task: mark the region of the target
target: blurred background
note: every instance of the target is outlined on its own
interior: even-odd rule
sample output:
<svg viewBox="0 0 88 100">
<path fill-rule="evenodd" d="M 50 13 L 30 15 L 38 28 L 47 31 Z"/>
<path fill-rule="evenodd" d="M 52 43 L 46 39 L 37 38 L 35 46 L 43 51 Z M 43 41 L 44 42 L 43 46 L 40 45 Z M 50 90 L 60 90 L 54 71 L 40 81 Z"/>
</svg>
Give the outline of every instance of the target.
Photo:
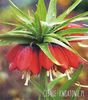
<svg viewBox="0 0 88 100">
<path fill-rule="evenodd" d="M 8 63 L 6 59 L 6 55 L 9 50 L 10 50 L 12 46 L 8 46 L 2 47 L 1 45 L 0 50 L 0 100 L 38 100 L 38 95 L 39 95 L 34 87 L 33 87 L 30 83 L 28 87 L 24 86 L 24 82 L 25 81 L 21 80 L 21 73 L 17 71 L 11 72 L 9 72 L 8 67 L 9 64 Z M 8 0 L 0 0 L 0 22 L 14 22 L 13 14 L 9 6 L 9 4 Z M 35 5 L 37 4 L 38 0 L 12 0 L 16 5 L 22 9 L 26 10 L 31 9 L 37 10 Z M 57 15 L 61 14 L 64 11 L 76 0 L 58 0 L 57 5 Z M 68 18 L 76 15 L 82 12 L 87 11 L 88 11 L 88 0 L 83 0 L 83 2 L 79 4 L 79 6 L 75 8 L 73 12 L 68 16 L 67 16 Z M 88 85 L 88 65 L 85 65 L 85 66 L 79 78 L 79 81 L 81 84 Z M 74 49 L 75 47 L 84 58 L 88 59 L 88 48 L 84 48 L 77 46 L 79 45 L 74 45 Z M 0 24 L 0 33 L 4 33 L 12 29 L 14 27 L 8 26 L 7 26 Z M 88 96 L 88 89 L 84 88 L 81 89 L 84 91 L 84 96 L 77 98 L 80 100 L 87 100 L 86 96 Z M 66 79 L 62 79 L 55 88 L 57 89 L 60 86 L 65 83 Z M 48 7 L 49 0 L 45 0 L 46 6 Z M 69 89 L 75 89 L 76 87 L 74 85 Z M 79 23 L 87 24 L 88 22 L 81 22 Z M 83 42 L 87 44 L 88 44 L 88 41 Z M 70 100 L 68 96 L 66 100 Z"/>
</svg>

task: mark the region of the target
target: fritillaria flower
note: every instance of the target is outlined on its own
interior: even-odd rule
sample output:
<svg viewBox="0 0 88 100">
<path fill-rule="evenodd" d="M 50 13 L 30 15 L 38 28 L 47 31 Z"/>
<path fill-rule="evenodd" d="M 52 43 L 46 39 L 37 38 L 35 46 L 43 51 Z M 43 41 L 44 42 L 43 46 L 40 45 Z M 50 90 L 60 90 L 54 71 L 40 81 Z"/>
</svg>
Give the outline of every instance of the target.
<svg viewBox="0 0 88 100">
<path fill-rule="evenodd" d="M 10 71 L 17 70 L 21 71 L 23 75 L 22 76 L 23 80 L 26 76 L 26 80 L 25 85 L 28 85 L 28 81 L 30 80 L 30 76 L 35 76 L 40 74 L 43 69 L 46 71 L 51 81 L 53 76 L 57 76 L 58 78 L 57 72 L 65 73 L 72 68 L 77 69 L 79 65 L 84 63 L 86 60 L 81 57 L 76 50 L 72 47 L 71 42 L 75 42 L 76 43 L 81 42 L 84 40 L 88 39 L 88 36 L 86 36 L 83 34 L 88 32 L 88 29 L 83 27 L 83 25 L 77 24 L 73 22 L 83 20 L 85 19 L 80 17 L 84 16 L 84 13 L 82 16 L 82 14 L 75 17 L 69 19 L 65 19 L 65 18 L 81 1 L 79 0 L 79 3 L 78 1 L 73 5 L 66 11 L 58 17 L 56 17 L 56 0 L 50 0 L 50 3 L 49 8 L 47 14 L 46 12 L 46 8 L 44 2 L 44 0 L 39 0 L 36 12 L 28 15 L 23 12 L 10 1 L 11 4 L 13 9 L 14 13 L 17 17 L 16 19 L 19 19 L 19 21 L 16 25 L 16 23 L 13 24 L 13 23 L 10 25 L 15 25 L 16 27 L 15 29 L 11 31 L 6 34 L 0 34 L 0 36 L 1 42 L 5 44 L 6 45 L 15 44 L 15 46 L 8 52 L 7 57 L 7 58 L 10 64 L 9 67 Z M 85 17 L 87 14 L 88 16 L 88 13 L 85 13 Z"/>
</svg>

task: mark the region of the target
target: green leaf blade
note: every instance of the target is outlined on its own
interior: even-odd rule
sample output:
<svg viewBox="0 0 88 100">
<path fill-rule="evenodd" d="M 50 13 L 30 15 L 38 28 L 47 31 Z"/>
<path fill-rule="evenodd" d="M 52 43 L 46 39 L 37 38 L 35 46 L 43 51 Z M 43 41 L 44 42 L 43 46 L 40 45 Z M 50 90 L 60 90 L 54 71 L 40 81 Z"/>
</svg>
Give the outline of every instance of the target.
<svg viewBox="0 0 88 100">
<path fill-rule="evenodd" d="M 83 0 L 76 0 L 76 2 L 71 6 L 63 13 L 55 20 L 58 21 L 63 21 L 66 16 L 73 10 L 74 10 L 74 8 Z"/>
<path fill-rule="evenodd" d="M 57 94 L 61 94 L 60 93 L 65 91 L 66 90 L 76 81 L 77 81 L 78 78 L 82 70 L 83 66 L 84 65 L 80 65 L 80 67 L 78 69 L 74 74 L 71 80 L 69 80 L 62 86 L 61 86 L 57 92 Z M 56 100 L 57 100 L 58 97 L 58 100 L 63 100 L 63 97 L 59 95 L 56 95 L 55 99 L 56 97 Z"/>
<path fill-rule="evenodd" d="M 44 0 L 39 0 L 38 3 L 36 14 L 38 15 L 41 20 L 45 21 L 46 19 L 46 9 L 45 5 Z"/>
<path fill-rule="evenodd" d="M 48 84 L 48 90 L 51 91 L 49 90 L 53 89 L 54 86 L 59 83 L 60 80 L 65 76 L 67 75 L 62 75 L 60 76 L 59 76 Z"/>
<path fill-rule="evenodd" d="M 63 28 L 68 25 L 68 24 L 77 20 L 81 17 L 86 16 L 88 15 L 88 11 L 85 12 L 80 14 L 76 16 L 66 20 L 61 23 L 58 24 L 58 22 L 55 22 L 56 25 L 54 29 L 54 32 L 59 30 Z"/>
<path fill-rule="evenodd" d="M 65 38 L 69 41 L 77 41 L 84 40 L 88 40 L 88 36 L 69 36 Z"/>
<path fill-rule="evenodd" d="M 72 28 L 64 30 L 63 30 L 59 32 L 56 33 L 59 34 L 61 36 L 73 34 L 79 34 L 86 33 L 87 35 L 88 31 L 88 28 Z"/>
<path fill-rule="evenodd" d="M 43 94 L 44 88 L 43 86 L 38 83 L 35 79 L 32 79 L 30 80 L 31 82 L 40 93 Z"/>
<path fill-rule="evenodd" d="M 71 100 L 77 100 L 77 99 L 76 95 L 79 94 L 81 88 L 80 85 L 79 85 L 76 90 L 74 94 L 73 92 L 73 94 L 70 99 Z"/>
<path fill-rule="evenodd" d="M 50 0 L 50 2 L 47 15 L 46 20 L 46 21 L 50 23 L 54 20 L 55 20 L 56 16 L 56 4 L 57 0 Z"/>
</svg>

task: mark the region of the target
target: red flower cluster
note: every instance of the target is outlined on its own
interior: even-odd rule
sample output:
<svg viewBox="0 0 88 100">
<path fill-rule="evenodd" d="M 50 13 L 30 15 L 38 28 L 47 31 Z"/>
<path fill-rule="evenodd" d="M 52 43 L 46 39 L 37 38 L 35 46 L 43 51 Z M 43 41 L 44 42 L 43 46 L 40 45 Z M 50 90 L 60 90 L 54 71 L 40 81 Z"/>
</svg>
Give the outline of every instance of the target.
<svg viewBox="0 0 88 100">
<path fill-rule="evenodd" d="M 49 46 L 48 46 L 52 54 L 56 59 L 62 66 L 58 66 L 53 63 L 43 52 L 44 51 L 40 50 L 37 46 L 30 46 L 18 45 L 13 48 L 12 49 L 8 54 L 7 57 L 10 62 L 10 67 L 9 65 L 10 70 L 14 70 L 17 69 L 22 71 L 26 71 L 26 70 L 31 72 L 33 74 L 37 74 L 42 70 L 40 69 L 45 68 L 47 71 L 51 69 L 55 69 L 58 70 L 63 73 L 66 72 L 64 71 L 70 68 L 70 67 L 77 68 L 80 63 L 82 63 L 82 61 L 79 56 L 78 56 L 72 52 L 63 47 L 62 47 L 58 45 L 53 44 L 49 44 Z"/>
</svg>

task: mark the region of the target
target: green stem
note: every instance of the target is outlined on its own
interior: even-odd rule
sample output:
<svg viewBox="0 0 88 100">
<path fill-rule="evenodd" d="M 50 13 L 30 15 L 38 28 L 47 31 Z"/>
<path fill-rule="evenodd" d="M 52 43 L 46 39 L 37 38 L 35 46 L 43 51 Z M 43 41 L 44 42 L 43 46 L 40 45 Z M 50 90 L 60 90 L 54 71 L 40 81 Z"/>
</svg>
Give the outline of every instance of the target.
<svg viewBox="0 0 88 100">
<path fill-rule="evenodd" d="M 46 70 L 45 72 L 44 68 L 40 74 L 40 83 L 44 88 L 43 95 L 40 96 L 41 99 L 39 100 L 48 100 L 48 92 L 47 85 L 48 83 L 46 82 L 48 82 Z"/>
</svg>

